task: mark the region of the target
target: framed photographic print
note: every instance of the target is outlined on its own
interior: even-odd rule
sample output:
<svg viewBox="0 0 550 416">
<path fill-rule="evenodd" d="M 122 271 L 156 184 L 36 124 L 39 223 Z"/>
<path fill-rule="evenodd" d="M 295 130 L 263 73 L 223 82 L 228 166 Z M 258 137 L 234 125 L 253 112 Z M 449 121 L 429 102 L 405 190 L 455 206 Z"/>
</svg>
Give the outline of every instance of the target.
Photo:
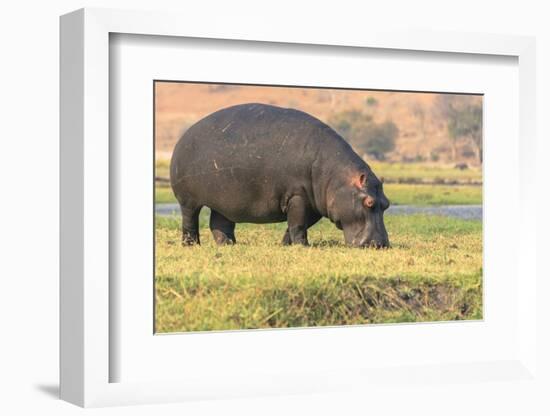
<svg viewBox="0 0 550 416">
<path fill-rule="evenodd" d="M 61 397 L 82 406 L 148 403 L 199 399 L 366 389 L 382 392 L 388 384 L 402 390 L 414 383 L 429 391 L 435 383 L 461 382 L 469 386 L 506 381 L 535 383 L 536 323 L 533 215 L 523 215 L 530 197 L 528 175 L 533 170 L 534 42 L 531 38 L 466 34 L 345 33 L 326 39 L 322 32 L 282 33 L 273 26 L 238 36 L 223 24 L 207 30 L 192 22 L 182 28 L 177 15 L 86 9 L 61 17 L 61 241 Z M 509 227 L 510 212 L 518 213 L 518 227 Z"/>
<path fill-rule="evenodd" d="M 155 333 L 242 329 L 309 327 L 388 323 L 482 319 L 482 95 L 346 89 L 154 81 L 155 158 Z"/>
</svg>

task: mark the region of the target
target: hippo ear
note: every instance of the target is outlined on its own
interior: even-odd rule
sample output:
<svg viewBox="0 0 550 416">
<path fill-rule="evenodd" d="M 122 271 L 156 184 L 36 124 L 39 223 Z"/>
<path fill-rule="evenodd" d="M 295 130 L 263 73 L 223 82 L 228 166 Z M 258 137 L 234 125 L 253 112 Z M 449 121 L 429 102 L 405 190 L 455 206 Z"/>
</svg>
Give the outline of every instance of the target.
<svg viewBox="0 0 550 416">
<path fill-rule="evenodd" d="M 361 189 L 365 189 L 367 184 L 367 174 L 363 173 L 358 177 L 354 177 L 353 182 L 352 182 L 357 188 Z"/>
<path fill-rule="evenodd" d="M 366 174 L 361 174 L 359 180 L 359 184 L 361 188 L 364 188 L 366 185 L 367 178 Z"/>
</svg>

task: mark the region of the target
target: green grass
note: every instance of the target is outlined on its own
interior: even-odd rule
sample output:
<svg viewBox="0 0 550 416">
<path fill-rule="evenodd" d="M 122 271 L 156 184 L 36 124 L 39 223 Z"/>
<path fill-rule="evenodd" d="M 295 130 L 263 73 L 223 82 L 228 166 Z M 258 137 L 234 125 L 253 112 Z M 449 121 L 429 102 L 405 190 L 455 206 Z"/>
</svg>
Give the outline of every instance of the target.
<svg viewBox="0 0 550 416">
<path fill-rule="evenodd" d="M 169 176 L 169 169 L 170 161 L 165 159 L 157 159 L 155 165 L 155 176 L 160 177 L 168 178 Z"/>
<path fill-rule="evenodd" d="M 481 205 L 482 201 L 482 188 L 479 186 L 463 186 L 441 185 L 392 184 L 384 184 L 384 191 L 393 205 L 413 205 L 417 206 L 440 205 Z"/>
<path fill-rule="evenodd" d="M 482 319 L 482 222 L 423 216 L 387 216 L 386 223 L 392 245 L 392 249 L 382 250 L 351 248 L 344 246 L 342 232 L 326 219 L 311 228 L 309 234 L 310 247 L 293 246 L 285 247 L 280 244 L 286 225 L 282 223 L 265 225 L 238 224 L 236 231 L 238 244 L 234 246 L 216 246 L 207 227 L 208 210 L 204 209 L 201 215 L 201 246 L 181 247 L 178 217 L 156 217 L 156 331 L 161 332 L 293 327 L 473 319 Z"/>
<path fill-rule="evenodd" d="M 396 163 L 369 161 L 368 164 L 379 177 L 383 177 L 387 179 L 397 180 L 402 179 L 423 179 L 430 180 L 441 179 L 465 181 L 473 180 L 474 181 L 482 181 L 482 172 L 480 167 L 473 167 L 463 170 L 455 169 L 452 165 L 448 165 L 424 163 Z"/>
<path fill-rule="evenodd" d="M 176 203 L 177 201 L 173 193 L 171 188 L 168 186 L 161 186 L 157 185 L 155 188 L 155 202 L 158 203 Z"/>
<path fill-rule="evenodd" d="M 393 205 L 414 205 L 418 206 L 437 205 L 480 205 L 482 202 L 482 188 L 478 186 L 427 185 L 405 184 L 384 184 L 384 190 Z M 177 202 L 169 186 L 156 186 L 156 203 L 173 203 Z"/>
</svg>

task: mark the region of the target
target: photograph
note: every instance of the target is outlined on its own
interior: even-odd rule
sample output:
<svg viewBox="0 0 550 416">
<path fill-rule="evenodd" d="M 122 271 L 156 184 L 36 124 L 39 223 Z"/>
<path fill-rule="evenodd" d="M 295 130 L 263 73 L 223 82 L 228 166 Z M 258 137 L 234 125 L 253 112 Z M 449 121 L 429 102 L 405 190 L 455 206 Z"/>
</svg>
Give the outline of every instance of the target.
<svg viewBox="0 0 550 416">
<path fill-rule="evenodd" d="M 483 95 L 446 92 L 375 90 L 319 86 L 263 85 L 155 80 L 153 84 L 154 200 L 154 330 L 156 334 L 207 331 L 299 328 L 425 322 L 483 320 Z"/>
</svg>

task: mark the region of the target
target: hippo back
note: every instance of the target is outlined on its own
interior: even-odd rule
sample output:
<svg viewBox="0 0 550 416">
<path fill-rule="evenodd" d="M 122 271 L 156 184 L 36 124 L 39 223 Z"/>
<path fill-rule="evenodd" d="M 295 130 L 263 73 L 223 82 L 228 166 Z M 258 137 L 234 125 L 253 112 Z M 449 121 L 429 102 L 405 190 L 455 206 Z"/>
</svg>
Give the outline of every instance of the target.
<svg viewBox="0 0 550 416">
<path fill-rule="evenodd" d="M 235 221 L 268 222 L 285 220 L 284 209 L 285 199 L 294 192 L 303 192 L 311 201 L 315 201 L 314 172 L 316 163 L 329 163 L 321 160 L 345 154 L 358 158 L 346 142 L 328 126 L 312 116 L 300 111 L 262 104 L 243 104 L 220 110 L 204 118 L 188 129 L 178 142 L 173 154 L 170 171 L 172 188 L 181 204 L 189 200 L 220 211 Z"/>
</svg>

